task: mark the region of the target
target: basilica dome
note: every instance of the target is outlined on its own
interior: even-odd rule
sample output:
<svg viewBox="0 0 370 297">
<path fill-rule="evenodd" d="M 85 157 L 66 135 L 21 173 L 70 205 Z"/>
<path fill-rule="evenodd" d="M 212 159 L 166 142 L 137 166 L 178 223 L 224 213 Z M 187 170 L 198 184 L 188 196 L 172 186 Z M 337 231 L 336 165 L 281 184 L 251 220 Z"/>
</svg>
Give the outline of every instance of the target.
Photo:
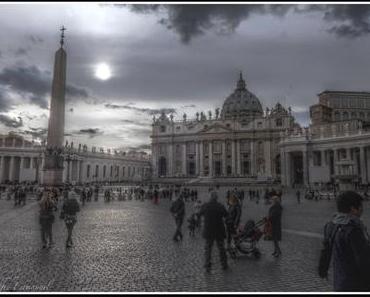
<svg viewBox="0 0 370 297">
<path fill-rule="evenodd" d="M 258 98 L 246 88 L 246 84 L 242 76 L 242 73 L 240 73 L 240 77 L 237 83 L 237 87 L 232 94 L 227 97 L 223 105 L 221 114 L 222 118 L 227 119 L 234 119 L 246 120 L 250 118 L 262 116 L 263 112 L 262 106 Z"/>
</svg>

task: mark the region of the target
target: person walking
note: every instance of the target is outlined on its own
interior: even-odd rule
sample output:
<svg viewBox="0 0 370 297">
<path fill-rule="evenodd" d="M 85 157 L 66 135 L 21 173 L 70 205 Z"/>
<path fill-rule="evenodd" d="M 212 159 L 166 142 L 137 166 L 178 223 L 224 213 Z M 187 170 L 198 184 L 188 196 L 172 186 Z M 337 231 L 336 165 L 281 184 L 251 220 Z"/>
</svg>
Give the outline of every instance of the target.
<svg viewBox="0 0 370 297">
<path fill-rule="evenodd" d="M 183 200 L 183 195 L 180 193 L 177 199 L 172 204 L 170 210 L 175 220 L 176 225 L 176 229 L 175 233 L 173 237 L 173 240 L 177 242 L 183 239 L 183 237 L 181 229 L 183 222 L 185 214 L 185 204 Z"/>
<path fill-rule="evenodd" d="M 299 205 L 300 203 L 300 198 L 301 192 L 300 194 L 299 188 L 296 193 L 297 201 Z"/>
<path fill-rule="evenodd" d="M 78 202 L 76 198 L 78 196 L 77 195 L 73 189 L 64 202 L 62 209 L 64 215 L 64 219 L 67 229 L 68 234 L 67 236 L 66 245 L 67 249 L 73 245 L 72 238 L 72 234 L 73 228 L 77 221 L 77 218 L 76 213 L 80 211 L 80 207 Z"/>
<path fill-rule="evenodd" d="M 240 223 L 241 213 L 241 206 L 238 198 L 237 198 L 235 193 L 232 193 L 229 202 L 228 214 L 225 221 L 227 230 L 227 249 L 231 248 L 231 242 L 233 238 L 236 234 L 237 233 L 237 229 Z"/>
<path fill-rule="evenodd" d="M 362 292 L 366 292 L 370 291 L 370 240 L 366 228 L 360 218 L 363 212 L 363 199 L 358 193 L 351 191 L 347 191 L 338 195 L 336 203 L 338 212 L 333 216 L 332 220 L 325 225 L 324 230 L 324 247 L 328 248 L 328 253 L 332 254 L 334 289 L 335 291 Z M 319 272 L 321 277 L 327 277 L 327 270 Z M 330 257 L 326 268 L 328 268 L 330 263 Z"/>
<path fill-rule="evenodd" d="M 40 202 L 39 204 L 40 208 L 39 217 L 39 222 L 41 226 L 41 236 L 43 245 L 42 248 L 51 247 L 54 243 L 52 239 L 52 225 L 55 219 L 53 212 L 55 208 L 54 202 L 52 198 L 52 193 L 50 192 L 44 192 L 43 197 Z"/>
<path fill-rule="evenodd" d="M 224 242 L 226 235 L 224 220 L 228 214 L 226 208 L 222 204 L 217 201 L 218 199 L 217 191 L 211 190 L 210 200 L 201 207 L 200 216 L 204 216 L 204 223 L 203 236 L 206 241 L 205 248 L 205 267 L 207 272 L 210 272 L 212 263 L 211 262 L 211 254 L 213 245 L 215 240 L 219 251 L 220 258 L 223 270 L 228 269 L 227 258 Z"/>
<path fill-rule="evenodd" d="M 281 236 L 282 230 L 281 223 L 282 211 L 283 209 L 280 203 L 280 199 L 279 196 L 275 195 L 273 196 L 272 197 L 272 206 L 269 208 L 268 217 L 271 223 L 272 232 L 271 235 L 274 245 L 274 251 L 272 255 L 275 257 L 279 257 L 281 254 L 281 250 L 279 245 L 279 241 L 281 241 Z"/>
</svg>

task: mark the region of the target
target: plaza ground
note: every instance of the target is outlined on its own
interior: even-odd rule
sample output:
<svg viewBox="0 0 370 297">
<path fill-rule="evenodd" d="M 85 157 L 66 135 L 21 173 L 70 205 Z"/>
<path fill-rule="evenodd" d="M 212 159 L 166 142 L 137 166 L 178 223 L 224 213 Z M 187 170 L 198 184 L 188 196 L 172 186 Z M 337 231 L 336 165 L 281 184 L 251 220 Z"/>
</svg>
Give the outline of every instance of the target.
<svg viewBox="0 0 370 297">
<path fill-rule="evenodd" d="M 234 260 L 229 259 L 230 269 L 226 272 L 221 269 L 216 245 L 213 250 L 213 265 L 211 273 L 206 273 L 203 267 L 204 261 L 204 241 L 199 233 L 193 239 L 188 235 L 186 221 L 184 225 L 184 241 L 177 244 L 171 240 L 175 228 L 173 219 L 169 212 L 170 202 L 162 199 L 159 205 L 154 205 L 149 201 L 114 201 L 106 204 L 101 196 L 98 202 L 88 202 L 80 211 L 74 233 L 74 248 L 65 249 L 66 229 L 63 221 L 58 218 L 59 208 L 53 228 L 55 246 L 49 249 L 41 249 L 40 228 L 38 222 L 38 208 L 36 200 L 31 197 L 23 207 L 14 207 L 12 201 L 0 200 L 0 263 L 2 268 L 0 272 L 0 291 L 49 291 L 66 292 L 97 291 L 104 292 L 115 291 L 196 292 L 200 291 L 215 292 L 326 292 L 332 290 L 331 281 L 322 280 L 317 275 L 317 266 L 323 226 L 335 210 L 334 201 L 310 201 L 303 199 L 299 206 L 293 192 L 283 195 L 283 226 L 282 257 L 277 259 L 272 256 L 273 242 L 261 240 L 259 246 L 263 256 L 258 260 L 243 255 Z M 269 206 L 264 204 L 262 198 L 259 204 L 246 199 L 243 208 L 242 223 L 251 218 L 257 220 L 266 215 Z M 363 218 L 367 227 L 370 222 L 370 211 L 366 202 Z M 188 202 L 186 216 L 190 216 L 192 209 L 192 203 Z M 200 196 L 206 200 L 206 189 L 201 189 Z M 222 190 L 220 201 L 224 202 L 224 190 Z"/>
</svg>

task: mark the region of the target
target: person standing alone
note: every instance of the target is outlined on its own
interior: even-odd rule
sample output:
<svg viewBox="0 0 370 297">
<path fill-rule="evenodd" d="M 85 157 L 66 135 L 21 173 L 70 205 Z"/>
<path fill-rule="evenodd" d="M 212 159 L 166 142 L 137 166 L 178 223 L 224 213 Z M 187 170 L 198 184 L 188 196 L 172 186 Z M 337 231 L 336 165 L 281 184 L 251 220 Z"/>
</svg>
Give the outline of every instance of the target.
<svg viewBox="0 0 370 297">
<path fill-rule="evenodd" d="M 282 209 L 283 209 L 280 203 L 280 199 L 279 196 L 275 195 L 272 198 L 273 205 L 270 207 L 268 216 L 271 223 L 272 230 L 272 234 L 271 234 L 273 242 L 274 242 L 274 251 L 272 255 L 275 257 L 279 257 L 281 254 L 281 250 L 279 245 L 279 241 L 281 241 L 282 230 L 281 221 L 282 213 Z"/>
<path fill-rule="evenodd" d="M 224 242 L 226 235 L 224 220 L 227 217 L 228 213 L 226 209 L 222 204 L 217 201 L 218 198 L 217 191 L 211 191 L 210 201 L 203 205 L 200 212 L 200 216 L 204 216 L 204 223 L 203 236 L 206 241 L 205 248 L 205 267 L 207 272 L 210 272 L 211 268 L 211 254 L 214 241 L 216 241 L 219 250 L 220 258 L 223 270 L 228 269 L 227 258 Z"/>
<path fill-rule="evenodd" d="M 183 222 L 185 214 L 185 204 L 183 200 L 183 196 L 182 193 L 179 193 L 178 199 L 173 202 L 171 207 L 170 210 L 175 220 L 176 225 L 176 229 L 175 233 L 173 237 L 173 240 L 177 242 L 178 241 L 183 239 L 183 237 L 181 229 Z"/>
<path fill-rule="evenodd" d="M 62 210 L 64 215 L 64 219 L 67 229 L 68 234 L 67 236 L 66 247 L 68 248 L 72 246 L 73 245 L 72 238 L 72 234 L 73 228 L 77 221 L 77 218 L 76 213 L 80 211 L 80 207 L 78 202 L 76 198 L 77 194 L 73 191 L 72 190 L 70 194 L 68 197 L 64 202 Z"/>
</svg>

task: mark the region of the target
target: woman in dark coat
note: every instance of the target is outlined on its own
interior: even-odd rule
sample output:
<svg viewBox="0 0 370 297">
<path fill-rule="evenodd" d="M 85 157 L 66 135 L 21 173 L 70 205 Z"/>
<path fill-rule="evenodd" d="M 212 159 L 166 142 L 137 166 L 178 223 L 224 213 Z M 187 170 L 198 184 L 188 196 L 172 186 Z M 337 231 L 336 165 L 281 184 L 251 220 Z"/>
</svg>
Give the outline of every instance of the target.
<svg viewBox="0 0 370 297">
<path fill-rule="evenodd" d="M 280 203 L 280 200 L 278 196 L 274 195 L 272 198 L 273 203 L 269 210 L 269 212 L 268 216 L 272 226 L 272 232 L 271 236 L 274 243 L 274 252 L 272 255 L 275 257 L 279 257 L 281 254 L 281 250 L 279 245 L 279 241 L 281 241 L 281 237 L 282 229 L 281 225 L 282 207 Z"/>
</svg>

